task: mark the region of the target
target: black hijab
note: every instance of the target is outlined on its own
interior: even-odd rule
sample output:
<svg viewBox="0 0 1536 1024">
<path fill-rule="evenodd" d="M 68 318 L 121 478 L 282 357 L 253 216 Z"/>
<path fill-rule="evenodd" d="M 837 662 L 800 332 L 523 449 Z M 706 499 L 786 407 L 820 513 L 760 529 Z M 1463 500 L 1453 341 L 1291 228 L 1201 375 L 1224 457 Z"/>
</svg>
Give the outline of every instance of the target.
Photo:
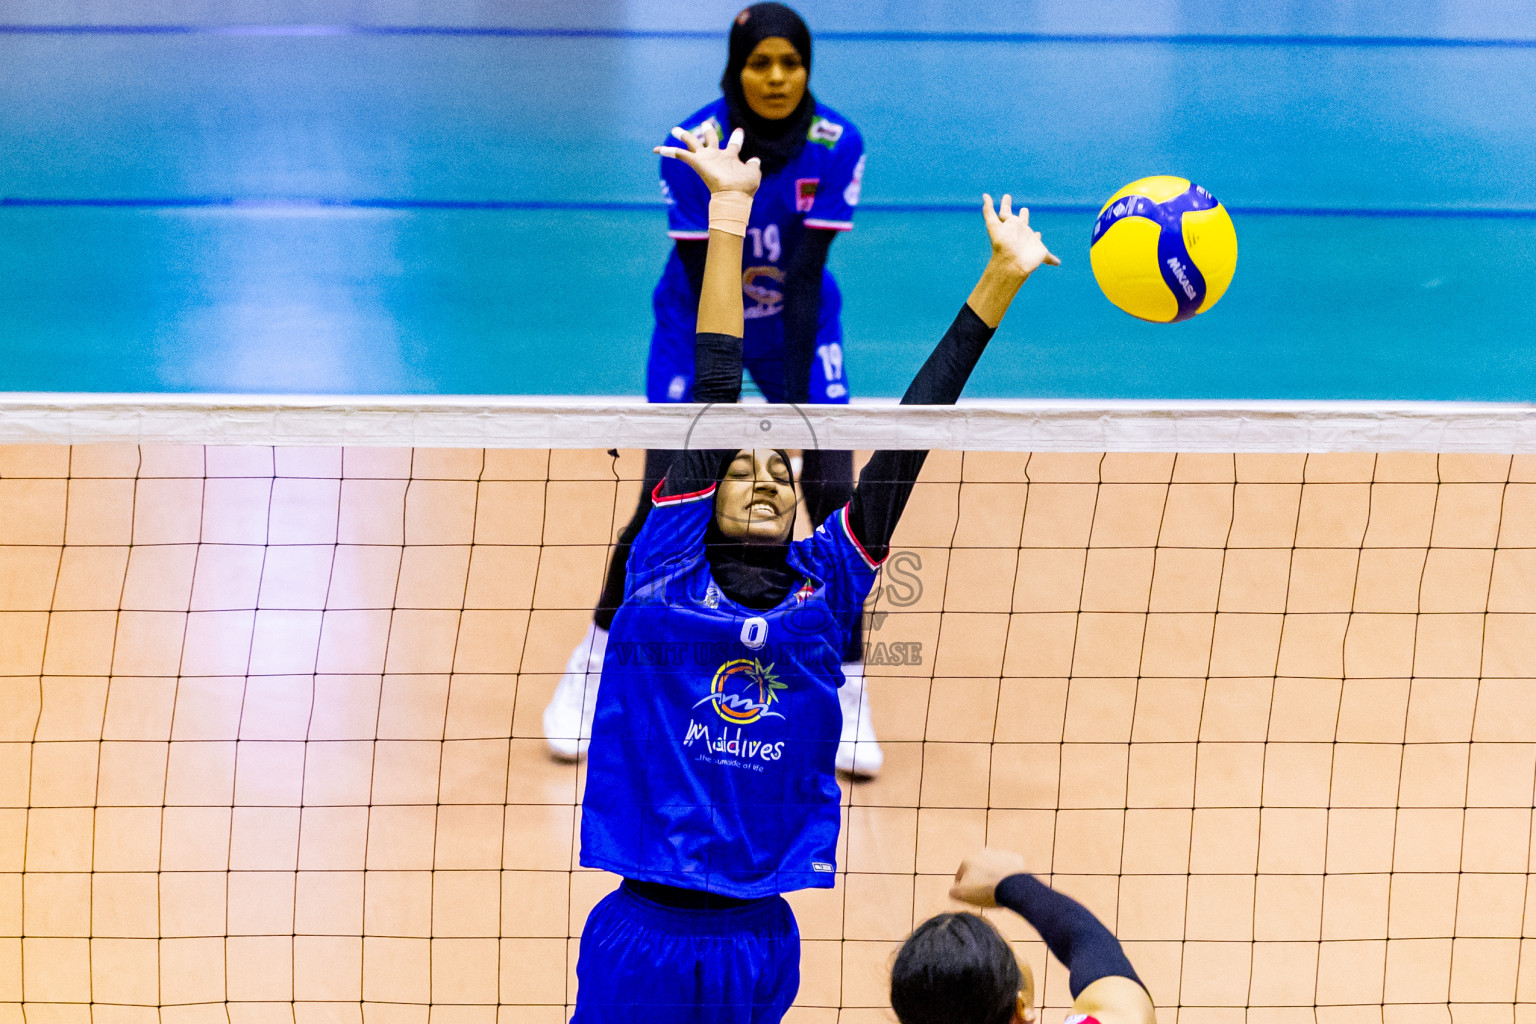
<svg viewBox="0 0 1536 1024">
<path fill-rule="evenodd" d="M 752 544 L 726 537 L 712 515 L 704 539 L 706 557 L 714 580 L 729 599 L 755 610 L 765 610 L 775 607 L 787 596 L 792 586 L 799 581 L 800 575 L 787 564 L 789 540 L 770 544 Z M 791 486 L 794 482 L 792 465 L 786 452 L 777 450 L 791 474 Z M 794 519 L 791 515 L 789 537 L 793 536 Z"/>
<path fill-rule="evenodd" d="M 743 128 L 746 136 L 741 154 L 744 160 L 756 156 L 760 158 L 764 175 L 774 174 L 802 152 L 815 111 L 815 101 L 808 86 L 799 104 L 787 117 L 775 120 L 762 117 L 751 110 L 741 85 L 741 74 L 751 53 L 765 39 L 777 37 L 786 39 L 800 55 L 809 77 L 812 56 L 810 30 L 797 13 L 782 3 L 762 2 L 746 8 L 737 15 L 730 32 L 728 61 L 721 83 L 727 103 L 731 126 Z"/>
</svg>

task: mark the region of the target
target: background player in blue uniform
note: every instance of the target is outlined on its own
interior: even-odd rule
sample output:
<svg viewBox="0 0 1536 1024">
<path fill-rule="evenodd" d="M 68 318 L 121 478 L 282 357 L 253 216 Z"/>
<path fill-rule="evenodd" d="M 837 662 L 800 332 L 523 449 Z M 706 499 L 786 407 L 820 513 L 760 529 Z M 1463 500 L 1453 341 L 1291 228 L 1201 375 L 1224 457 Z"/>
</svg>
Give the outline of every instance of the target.
<svg viewBox="0 0 1536 1024">
<path fill-rule="evenodd" d="M 575 1022 L 769 1024 L 782 1018 L 799 986 L 799 935 L 783 892 L 834 885 L 841 800 L 833 766 L 840 728 L 841 657 L 927 453 L 879 451 L 871 457 L 850 500 L 806 539 L 791 543 L 796 498 L 788 459 L 778 450 L 681 452 L 652 493 L 654 507 L 632 548 L 623 602 L 615 617 L 598 700 L 582 814 L 580 863 L 623 875 L 623 884 L 594 908 L 582 932 Z M 744 319 L 735 291 L 740 256 L 759 173 L 739 159 L 740 133 L 722 151 L 710 129 L 702 142 L 678 128 L 687 150 L 661 149 L 693 166 L 710 187 L 709 246 L 697 322 L 695 400 L 732 403 L 740 392 Z M 903 404 L 953 404 L 1020 285 L 1042 262 L 1057 262 L 1004 195 L 999 216 L 984 202 L 993 255 L 965 305 L 902 399 Z"/>
<path fill-rule="evenodd" d="M 825 262 L 833 237 L 851 228 L 864 171 L 864 143 L 853 123 L 815 98 L 808 89 L 812 40 L 803 19 L 780 3 L 758 3 L 742 11 L 733 23 L 721 98 L 693 113 L 682 124 L 698 134 L 710 126 L 722 139 L 737 127 L 744 129 L 743 158 L 759 158 L 763 175 L 744 237 L 740 287 L 744 309 L 743 363 L 768 402 L 847 404 L 849 398 L 840 322 L 841 296 Z M 661 160 L 662 189 L 668 204 L 668 235 L 676 242 L 653 296 L 655 323 L 647 367 L 647 399 L 652 402 L 693 401 L 695 322 L 707 247 L 709 191 L 692 170 L 675 161 Z M 650 509 L 650 493 L 676 454 L 671 451 L 648 451 L 640 504 L 616 543 L 591 627 L 577 646 L 543 718 L 550 752 L 564 760 L 578 760 L 586 750 L 609 627 L 622 595 L 629 550 Z M 883 759 L 873 729 L 862 672 L 862 636 L 855 630 L 845 655 L 848 684 L 839 694 L 845 723 L 838 768 L 868 778 L 878 773 Z M 813 527 L 848 501 L 852 486 L 852 452 L 806 451 L 800 481 Z"/>
<path fill-rule="evenodd" d="M 1058 961 L 1067 967 L 1074 1011 L 1064 1024 L 1155 1024 L 1153 1001 L 1114 935 L 1085 907 L 1027 873 L 1022 855 L 989 847 L 967 857 L 957 871 L 950 898 L 980 907 L 1004 906 L 1023 916 L 1038 932 Z M 892 968 L 891 1002 L 900 1024 L 1036 1024 L 1035 985 L 1030 967 L 1018 961 L 1011 947 L 988 921 L 972 913 L 940 913 L 919 925 L 900 948 Z"/>
</svg>

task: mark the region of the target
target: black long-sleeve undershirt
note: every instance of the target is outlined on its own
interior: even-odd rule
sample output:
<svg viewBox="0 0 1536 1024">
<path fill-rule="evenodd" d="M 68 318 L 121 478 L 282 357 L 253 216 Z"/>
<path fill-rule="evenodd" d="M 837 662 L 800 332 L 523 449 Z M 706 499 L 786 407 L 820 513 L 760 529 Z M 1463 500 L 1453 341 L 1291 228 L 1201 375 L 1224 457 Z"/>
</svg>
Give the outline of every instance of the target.
<svg viewBox="0 0 1536 1024">
<path fill-rule="evenodd" d="M 740 398 L 742 369 L 742 338 L 730 335 L 700 332 L 696 335 L 694 401 L 701 404 L 735 404 Z M 682 452 L 674 459 L 661 484 L 660 493 L 664 495 L 690 494 L 705 490 L 719 482 L 737 452 L 730 449 L 690 449 Z"/>
<path fill-rule="evenodd" d="M 882 560 L 925 460 L 927 451 L 876 451 L 862 472 L 849 507 L 849 527 L 872 559 Z M 966 304 L 915 377 L 901 401 L 903 405 L 954 405 L 994 331 Z M 739 398 L 741 373 L 741 339 L 725 335 L 700 333 L 695 339 L 695 402 L 733 403 Z M 735 454 L 733 450 L 692 450 L 675 459 L 660 489 L 663 495 L 686 494 L 704 490 L 718 482 Z"/>
<path fill-rule="evenodd" d="M 1146 988 L 1127 958 L 1119 941 L 1094 914 L 1075 900 L 1047 886 L 1032 875 L 1023 873 L 1009 876 L 997 884 L 993 893 L 997 903 L 1021 915 L 1035 928 L 1052 953 L 1069 970 L 1069 987 L 1074 1000 L 1090 984 L 1105 977 L 1125 977 Z"/>
<path fill-rule="evenodd" d="M 870 557 L 879 562 L 886 557 L 891 539 L 928 454 L 927 450 L 891 451 L 876 451 L 862 471 L 849 506 L 849 526 Z M 994 332 L 968 305 L 964 305 L 901 399 L 901 405 L 954 405 Z"/>
</svg>

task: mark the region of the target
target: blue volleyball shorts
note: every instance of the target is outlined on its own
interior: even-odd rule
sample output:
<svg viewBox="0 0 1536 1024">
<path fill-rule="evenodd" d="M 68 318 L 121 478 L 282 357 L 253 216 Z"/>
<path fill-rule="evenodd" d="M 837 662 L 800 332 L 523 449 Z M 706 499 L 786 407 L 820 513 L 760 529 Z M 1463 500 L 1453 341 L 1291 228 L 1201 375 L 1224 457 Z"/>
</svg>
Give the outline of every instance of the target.
<svg viewBox="0 0 1536 1024">
<path fill-rule="evenodd" d="M 792 911 L 783 897 L 771 897 L 739 908 L 698 910 L 667 907 L 638 895 L 622 885 L 593 908 L 582 932 L 577 966 L 578 988 L 573 1024 L 778 1024 L 793 1001 L 799 986 L 800 937 Z"/>
</svg>

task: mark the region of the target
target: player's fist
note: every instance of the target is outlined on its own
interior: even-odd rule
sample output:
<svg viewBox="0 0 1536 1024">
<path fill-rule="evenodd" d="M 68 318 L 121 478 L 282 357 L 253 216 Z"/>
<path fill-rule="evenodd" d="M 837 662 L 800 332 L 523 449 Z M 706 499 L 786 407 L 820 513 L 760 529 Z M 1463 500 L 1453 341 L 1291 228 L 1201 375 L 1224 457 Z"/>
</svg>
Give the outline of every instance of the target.
<svg viewBox="0 0 1536 1024">
<path fill-rule="evenodd" d="M 1019 853 L 997 848 L 985 848 L 967 856 L 960 865 L 949 893 L 951 899 L 982 907 L 996 907 L 995 888 L 1003 879 L 1026 871 L 1024 859 Z"/>
<path fill-rule="evenodd" d="M 674 128 L 671 134 L 687 148 L 657 146 L 653 151 L 664 157 L 681 159 L 696 171 L 712 193 L 725 192 L 737 192 L 753 195 L 761 183 L 759 159 L 755 157 L 743 162 L 739 156 L 745 135 L 741 128 L 735 129 L 726 145 L 722 147 L 713 123 L 706 123 L 700 137 L 680 128 Z"/>
<path fill-rule="evenodd" d="M 1061 263 L 1044 245 L 1040 233 L 1030 228 L 1027 208 L 1021 207 L 1016 216 L 1012 210 L 1010 195 L 1003 195 L 998 211 L 994 213 L 992 196 L 984 194 L 983 216 L 992 246 L 992 259 L 1001 264 L 1010 272 L 1026 278 L 1042 264 L 1057 266 Z"/>
</svg>

